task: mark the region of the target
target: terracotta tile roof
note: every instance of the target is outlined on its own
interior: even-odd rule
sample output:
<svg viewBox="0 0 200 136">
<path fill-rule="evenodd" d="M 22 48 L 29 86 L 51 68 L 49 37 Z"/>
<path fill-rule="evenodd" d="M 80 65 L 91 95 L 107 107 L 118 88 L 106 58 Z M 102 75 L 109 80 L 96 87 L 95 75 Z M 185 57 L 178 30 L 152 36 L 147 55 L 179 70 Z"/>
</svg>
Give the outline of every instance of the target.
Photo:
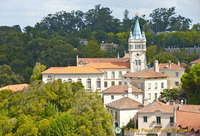
<svg viewBox="0 0 200 136">
<path fill-rule="evenodd" d="M 111 87 L 107 89 L 102 92 L 104 94 L 127 94 L 128 90 L 128 85 L 113 85 L 115 86 L 111 86 Z M 139 89 L 134 86 L 132 86 L 132 92 L 135 93 L 143 93 L 143 91 Z"/>
<path fill-rule="evenodd" d="M 130 63 L 125 62 L 121 63 L 106 62 L 102 63 L 90 63 L 85 66 L 89 66 L 95 68 L 100 68 L 105 69 L 103 68 L 108 69 L 129 69 L 130 67 Z"/>
<path fill-rule="evenodd" d="M 169 63 L 160 63 L 159 65 L 159 69 L 184 69 L 183 67 L 176 65 L 178 64 L 171 63 L 171 68 L 169 68 Z M 154 70 L 154 67 L 151 67 L 153 68 L 149 68 L 152 70 Z"/>
<path fill-rule="evenodd" d="M 200 63 L 200 57 L 199 59 L 192 61 L 191 64 L 195 64 Z"/>
<path fill-rule="evenodd" d="M 182 105 L 182 104 L 178 107 L 180 107 L 179 110 L 186 111 L 195 112 L 199 112 L 200 114 L 200 105 Z"/>
<path fill-rule="evenodd" d="M 164 103 L 157 101 L 155 101 L 151 103 L 142 108 L 137 112 L 142 113 L 147 113 L 151 112 L 160 111 L 164 113 L 173 113 L 173 105 L 168 105 Z"/>
<path fill-rule="evenodd" d="M 130 59 L 128 58 L 78 58 L 78 61 L 79 65 L 81 60 L 82 62 L 82 64 L 87 64 L 93 62 L 93 63 L 100 62 L 116 62 L 120 63 L 125 62 L 130 62 Z"/>
<path fill-rule="evenodd" d="M 144 79 L 155 78 L 164 78 L 168 76 L 162 74 L 158 72 L 153 71 L 148 69 L 145 69 L 134 73 L 128 73 L 121 76 L 125 77 L 140 78 L 146 78 Z"/>
<path fill-rule="evenodd" d="M 192 127 L 195 131 L 200 130 L 200 113 L 198 112 L 191 112 L 187 111 L 177 110 L 176 113 L 176 127 L 177 129 L 180 125 L 183 129 L 184 128 L 188 127 L 188 129 L 192 129 Z"/>
<path fill-rule="evenodd" d="M 44 74 L 103 74 L 103 72 L 97 69 L 91 67 L 83 66 L 71 66 L 67 67 L 52 67 L 48 69 L 41 73 Z"/>
<path fill-rule="evenodd" d="M 140 103 L 130 98 L 127 97 L 120 99 L 110 103 L 106 104 L 107 107 L 109 107 L 122 110 L 123 110 L 138 109 L 144 106 L 143 105 L 143 104 Z"/>
<path fill-rule="evenodd" d="M 0 87 L 0 92 L 2 90 L 9 89 L 13 91 L 13 92 L 17 92 L 22 91 L 30 86 L 27 84 L 16 84 L 14 85 L 8 85 L 1 88 Z"/>
</svg>

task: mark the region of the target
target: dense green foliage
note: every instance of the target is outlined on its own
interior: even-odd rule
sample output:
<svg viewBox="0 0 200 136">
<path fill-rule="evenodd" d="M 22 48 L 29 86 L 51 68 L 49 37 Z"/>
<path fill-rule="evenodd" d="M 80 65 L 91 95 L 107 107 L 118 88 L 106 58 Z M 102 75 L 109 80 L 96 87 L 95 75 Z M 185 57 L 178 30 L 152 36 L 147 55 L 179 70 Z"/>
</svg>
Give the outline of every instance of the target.
<svg viewBox="0 0 200 136">
<path fill-rule="evenodd" d="M 0 91 L 0 135 L 11 135 L 15 136 L 30 135 L 36 135 L 41 136 L 45 135 L 50 136 L 60 136 L 67 135 L 72 136 L 76 135 L 95 136 L 100 136 L 98 135 L 106 136 L 113 135 L 113 131 L 112 116 L 104 107 L 101 97 L 98 93 L 93 93 L 89 91 L 85 90 L 80 82 L 74 83 L 69 83 L 60 81 L 62 80 L 58 80 L 51 83 L 33 85 L 28 89 L 22 92 L 14 93 L 16 94 L 10 93 L 10 90 Z"/>
<path fill-rule="evenodd" d="M 15 75 L 22 77 L 21 80 L 16 81 L 4 74 L 4 77 L 8 78 L 7 82 L 1 83 L 1 86 L 4 85 L 22 82 L 30 83 L 30 77 L 32 73 L 34 65 L 38 62 L 47 66 L 47 68 L 54 66 L 69 66 L 76 65 L 76 54 L 80 57 L 117 57 L 118 52 L 121 58 L 124 56 L 124 52 L 127 51 L 128 43 L 129 30 L 133 28 L 135 21 L 134 15 L 130 16 L 128 10 L 124 10 L 124 17 L 122 21 L 112 15 L 112 10 L 107 7 L 103 7 L 100 5 L 96 5 L 93 9 L 89 9 L 87 12 L 75 11 L 68 12 L 64 11 L 58 12 L 54 14 L 50 14 L 45 17 L 33 27 L 27 26 L 22 30 L 18 24 L 12 27 L 4 26 L 0 26 L 0 65 L 9 65 Z M 158 8 L 152 11 L 148 20 L 145 15 L 140 15 L 139 19 L 141 30 L 146 32 L 147 46 L 154 45 L 156 46 L 156 55 L 160 53 L 164 47 L 170 46 L 183 47 L 192 47 L 195 45 L 200 45 L 199 23 L 194 25 L 191 30 L 189 28 L 191 20 L 176 14 L 174 6 L 173 8 Z M 101 51 L 99 45 L 102 41 L 110 43 L 115 43 L 120 46 L 115 50 Z M 172 54 L 183 62 L 189 63 L 192 60 L 196 59 L 199 56 L 186 56 L 188 59 L 183 59 L 182 55 Z M 80 45 L 80 38 L 86 38 L 89 42 L 88 46 Z M 151 56 L 147 55 L 147 61 L 151 64 L 154 59 L 155 55 Z M 177 31 L 175 32 L 158 34 L 155 32 L 160 32 L 162 31 Z M 177 60 L 172 59 L 175 63 Z M 73 49 L 77 47 L 77 51 Z M 159 55 L 156 57 L 160 58 Z"/>
<path fill-rule="evenodd" d="M 194 65 L 191 69 L 189 73 L 184 73 L 182 77 L 181 78 L 182 83 L 182 87 L 186 95 L 187 101 L 190 104 L 196 104 L 200 105 L 200 63 L 199 63 L 195 65 Z"/>
<path fill-rule="evenodd" d="M 165 102 L 171 101 L 175 101 L 181 98 L 178 96 L 182 93 L 179 89 L 175 88 L 171 89 L 164 89 L 163 92 L 159 93 L 161 94 L 159 98 L 160 101 Z"/>
</svg>

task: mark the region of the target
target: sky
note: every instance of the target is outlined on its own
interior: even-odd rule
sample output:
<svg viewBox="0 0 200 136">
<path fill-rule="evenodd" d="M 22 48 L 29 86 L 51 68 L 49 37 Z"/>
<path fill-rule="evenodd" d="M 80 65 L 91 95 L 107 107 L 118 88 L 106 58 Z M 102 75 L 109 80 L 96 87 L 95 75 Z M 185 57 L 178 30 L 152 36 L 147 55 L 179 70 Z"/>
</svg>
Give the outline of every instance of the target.
<svg viewBox="0 0 200 136">
<path fill-rule="evenodd" d="M 90 9 L 94 8 L 95 5 L 100 4 L 104 7 L 109 7 L 112 11 L 112 15 L 117 18 L 123 19 L 123 13 L 125 9 L 129 9 L 129 18 L 134 17 L 136 12 L 139 12 L 140 15 L 145 14 L 147 18 L 152 11 L 157 8 L 169 8 L 175 6 L 176 8 L 176 14 L 189 18 L 193 20 L 192 24 L 200 23 L 200 0 L 0 0 L 0 26 L 5 26 L 20 25 L 22 28 L 26 26 L 34 26 L 38 22 L 40 22 L 43 18 L 49 14 L 53 14 L 60 11 L 65 11 L 69 12 L 73 10 L 80 10 L 84 12 L 88 11 Z"/>
</svg>

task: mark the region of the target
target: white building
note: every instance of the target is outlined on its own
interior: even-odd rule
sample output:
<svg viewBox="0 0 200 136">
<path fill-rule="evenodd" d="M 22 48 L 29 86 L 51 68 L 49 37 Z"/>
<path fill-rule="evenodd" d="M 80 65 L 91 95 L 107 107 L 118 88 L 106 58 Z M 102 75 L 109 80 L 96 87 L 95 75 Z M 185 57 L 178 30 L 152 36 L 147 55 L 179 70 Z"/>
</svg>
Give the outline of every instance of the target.
<svg viewBox="0 0 200 136">
<path fill-rule="evenodd" d="M 122 127 L 127 125 L 130 120 L 130 119 L 134 118 L 136 114 L 141 107 L 143 107 L 143 104 L 140 103 L 130 98 L 126 97 L 120 99 L 107 104 L 106 105 L 106 106 L 109 111 L 113 116 L 115 120 L 115 124 L 117 123 L 118 125 L 116 126 Z"/>
<path fill-rule="evenodd" d="M 164 63 L 158 64 L 158 63 L 157 59 L 154 63 L 154 67 L 153 67 L 150 69 L 156 71 L 154 72 L 159 72 L 167 76 L 167 88 L 170 89 L 175 88 L 179 88 L 180 86 L 181 80 L 180 80 L 182 76 L 183 75 L 185 70 L 184 68 L 180 66 L 180 62 L 178 65 L 173 63 L 172 64 L 170 60 L 169 63 Z"/>
<path fill-rule="evenodd" d="M 116 101 L 123 98 L 128 97 L 138 102 L 143 103 L 143 91 L 139 89 L 134 86 L 122 85 L 117 85 L 113 86 L 107 89 L 102 92 L 103 96 L 104 104 L 106 104 L 110 103 L 114 101 Z"/>
<path fill-rule="evenodd" d="M 200 57 L 199 59 L 192 61 L 190 64 L 192 67 L 196 64 L 200 63 Z"/>
<path fill-rule="evenodd" d="M 144 101 L 143 103 L 146 105 L 147 103 L 151 103 L 152 102 L 160 96 L 160 92 L 167 88 L 167 82 L 166 75 L 161 74 L 161 73 L 150 70 L 145 69 L 134 73 L 129 73 L 122 76 L 123 77 L 122 80 L 123 84 L 130 84 L 135 86 L 143 91 Z"/>
<path fill-rule="evenodd" d="M 103 83 L 102 85 L 104 73 L 101 71 L 97 69 L 90 67 L 84 66 L 80 67 L 72 66 L 69 67 L 52 67 L 46 70 L 42 73 L 42 78 L 43 82 L 47 82 L 52 81 L 59 79 L 63 80 L 61 81 L 74 82 L 82 82 L 82 83 L 86 90 L 87 89 L 91 89 L 94 91 L 98 90 L 100 93 L 103 87 Z"/>
</svg>

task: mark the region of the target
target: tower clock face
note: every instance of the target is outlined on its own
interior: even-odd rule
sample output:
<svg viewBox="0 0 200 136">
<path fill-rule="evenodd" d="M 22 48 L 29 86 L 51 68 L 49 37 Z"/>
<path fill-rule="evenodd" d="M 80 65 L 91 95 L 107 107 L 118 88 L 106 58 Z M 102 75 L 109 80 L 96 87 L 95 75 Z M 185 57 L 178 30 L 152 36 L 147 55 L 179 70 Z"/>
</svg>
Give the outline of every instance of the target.
<svg viewBox="0 0 200 136">
<path fill-rule="evenodd" d="M 136 56 L 139 56 L 141 54 L 137 53 Z"/>
</svg>

